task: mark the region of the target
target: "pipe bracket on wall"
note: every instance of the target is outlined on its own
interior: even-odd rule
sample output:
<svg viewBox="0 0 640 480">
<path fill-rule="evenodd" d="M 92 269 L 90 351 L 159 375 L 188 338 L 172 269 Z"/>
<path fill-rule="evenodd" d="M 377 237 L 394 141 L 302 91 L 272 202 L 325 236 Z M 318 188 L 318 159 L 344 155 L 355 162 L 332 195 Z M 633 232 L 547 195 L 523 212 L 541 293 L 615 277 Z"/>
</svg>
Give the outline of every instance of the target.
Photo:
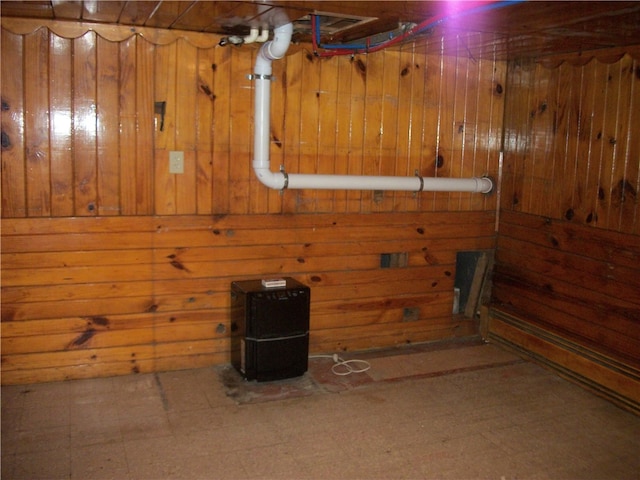
<svg viewBox="0 0 640 480">
<path fill-rule="evenodd" d="M 271 75 L 261 74 L 249 74 L 245 76 L 247 77 L 246 78 L 250 80 L 266 80 L 275 81 L 275 76 Z"/>
<path fill-rule="evenodd" d="M 281 165 L 280 168 L 280 172 L 283 176 L 284 178 L 284 182 L 282 187 L 281 192 L 288 188 L 289 182 L 289 177 L 285 169 L 284 165 Z"/>
<path fill-rule="evenodd" d="M 415 175 L 420 181 L 420 189 L 413 193 L 415 193 L 422 192 L 424 188 L 424 180 L 417 170 L 415 170 Z"/>
</svg>

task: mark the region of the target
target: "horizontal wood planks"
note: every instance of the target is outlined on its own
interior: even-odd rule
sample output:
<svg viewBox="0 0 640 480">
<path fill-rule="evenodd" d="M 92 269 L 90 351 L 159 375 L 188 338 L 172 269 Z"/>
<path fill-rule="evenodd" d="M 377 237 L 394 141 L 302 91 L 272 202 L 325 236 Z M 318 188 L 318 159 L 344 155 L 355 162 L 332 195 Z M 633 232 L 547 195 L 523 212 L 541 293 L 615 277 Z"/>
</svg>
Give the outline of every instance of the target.
<svg viewBox="0 0 640 480">
<path fill-rule="evenodd" d="M 311 349 L 316 352 L 372 348 L 476 334 L 475 321 L 451 316 L 456 251 L 493 248 L 495 215 L 487 212 L 439 213 L 175 216 L 8 219 L 3 221 L 2 251 L 3 278 L 2 295 L 2 383 L 25 383 L 144 372 L 225 363 L 229 361 L 229 285 L 234 280 L 279 275 L 291 275 L 312 287 Z M 403 268 L 381 268 L 380 254 L 406 251 L 409 265 Z"/>
<path fill-rule="evenodd" d="M 640 385 L 640 244 L 636 236 L 515 212 L 502 212 L 493 284 L 492 310 L 498 318 L 493 324 L 492 333 L 499 338 L 508 334 L 509 342 L 522 346 L 534 354 L 549 359 L 570 370 L 573 363 L 580 364 L 586 358 L 597 357 L 601 363 L 599 369 L 581 368 L 580 375 L 619 392 L 632 390 L 630 385 Z M 600 371 L 603 368 L 625 373 L 628 382 L 623 389 L 614 387 Z M 505 321 L 500 314 L 517 319 L 513 322 Z M 540 340 L 544 336 L 555 339 L 551 343 Z M 531 330 L 537 331 L 535 343 L 531 338 Z M 640 395 L 636 395 L 635 401 L 640 403 Z"/>
</svg>

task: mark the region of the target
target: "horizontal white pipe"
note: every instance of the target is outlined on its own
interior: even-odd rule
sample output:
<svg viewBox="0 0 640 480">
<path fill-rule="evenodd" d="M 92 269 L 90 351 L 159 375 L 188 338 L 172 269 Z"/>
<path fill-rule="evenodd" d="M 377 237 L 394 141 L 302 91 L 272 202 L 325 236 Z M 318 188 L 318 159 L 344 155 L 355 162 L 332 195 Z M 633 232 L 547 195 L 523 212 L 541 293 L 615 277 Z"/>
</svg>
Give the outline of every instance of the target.
<svg viewBox="0 0 640 480">
<path fill-rule="evenodd" d="M 493 183 L 489 177 L 456 178 L 430 177 L 375 176 L 307 174 L 288 174 L 284 172 L 273 172 L 267 167 L 256 166 L 254 161 L 254 171 L 261 182 L 270 188 L 279 190 L 288 189 L 314 189 L 337 190 L 383 190 L 402 191 L 465 192 L 488 193 L 493 189 Z"/>
<path fill-rule="evenodd" d="M 420 191 L 482 192 L 486 193 L 491 191 L 493 185 L 489 178 L 461 178 L 428 177 L 374 176 L 344 175 L 320 175 L 288 174 L 288 189 L 325 189 L 348 190 L 371 190 Z"/>
<path fill-rule="evenodd" d="M 493 183 L 488 177 L 456 178 L 430 177 L 414 176 L 410 177 L 346 175 L 292 174 L 271 171 L 269 158 L 270 140 L 270 88 L 272 69 L 272 61 L 283 57 L 289 47 L 292 31 L 292 24 L 288 23 L 275 29 L 273 40 L 263 44 L 256 58 L 253 77 L 255 81 L 254 150 L 253 168 L 259 180 L 269 188 L 281 190 L 288 189 L 372 190 L 419 191 L 473 192 L 490 193 L 493 188 Z"/>
</svg>

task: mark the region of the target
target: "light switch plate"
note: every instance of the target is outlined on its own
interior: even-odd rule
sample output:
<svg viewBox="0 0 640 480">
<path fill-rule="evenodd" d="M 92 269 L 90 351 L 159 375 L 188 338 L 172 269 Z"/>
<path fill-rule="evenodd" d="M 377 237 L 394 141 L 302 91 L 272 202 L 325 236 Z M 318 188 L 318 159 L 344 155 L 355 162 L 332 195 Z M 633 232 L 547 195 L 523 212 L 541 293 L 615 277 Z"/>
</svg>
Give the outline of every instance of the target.
<svg viewBox="0 0 640 480">
<path fill-rule="evenodd" d="M 169 151 L 169 173 L 174 174 L 184 174 L 184 151 Z"/>
</svg>

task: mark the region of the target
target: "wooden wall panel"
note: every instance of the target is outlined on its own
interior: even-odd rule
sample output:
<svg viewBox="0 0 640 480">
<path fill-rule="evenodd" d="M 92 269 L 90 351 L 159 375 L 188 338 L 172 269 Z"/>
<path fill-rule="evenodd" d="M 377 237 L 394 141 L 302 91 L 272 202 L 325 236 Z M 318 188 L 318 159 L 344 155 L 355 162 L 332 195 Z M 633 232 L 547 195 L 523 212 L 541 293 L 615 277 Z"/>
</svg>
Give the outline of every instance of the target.
<svg viewBox="0 0 640 480">
<path fill-rule="evenodd" d="M 1 77 L 2 83 L 2 107 L 0 111 L 2 132 L 2 145 L 1 150 L 2 168 L 1 195 L 3 216 L 21 218 L 27 216 L 26 195 L 25 147 L 24 90 L 24 71 L 23 67 L 24 46 L 25 42 L 22 36 L 13 35 L 2 29 L 0 50 L 2 55 Z"/>
<path fill-rule="evenodd" d="M 42 29 L 25 39 L 25 52 L 29 52 L 25 59 L 24 68 L 24 110 L 25 162 L 24 169 L 26 173 L 26 196 L 25 203 L 28 216 L 49 216 L 51 212 L 51 205 L 50 201 L 51 187 L 49 180 L 50 170 L 50 150 L 48 138 L 49 124 L 48 110 L 42 107 L 48 104 L 48 86 L 50 81 L 47 68 L 48 60 L 48 31 Z"/>
<path fill-rule="evenodd" d="M 640 234 L 638 199 L 640 184 L 640 137 L 634 134 L 638 124 L 640 104 L 640 79 L 637 74 L 639 63 L 630 55 L 626 55 L 609 65 L 595 59 L 584 65 L 563 64 L 554 68 L 547 68 L 539 64 L 511 64 L 509 68 L 509 89 L 507 94 L 504 172 L 501 208 L 632 234 Z"/>
<path fill-rule="evenodd" d="M 637 193 L 640 186 L 640 137 L 634 133 L 639 129 L 640 81 L 638 62 L 630 55 L 614 57 L 607 63 L 596 60 L 580 65 L 565 63 L 549 68 L 534 64 L 510 63 L 506 95 L 504 168 L 489 337 L 519 350 L 633 410 L 640 411 L 640 252 L 639 211 Z"/>
<path fill-rule="evenodd" d="M 72 107 L 73 103 L 71 82 L 72 78 L 72 41 L 54 35 L 50 35 L 49 69 L 51 77 L 57 79 L 49 85 L 49 92 L 51 108 L 56 114 L 50 116 L 50 133 L 51 195 L 51 214 L 56 217 L 65 216 L 70 216 L 74 214 L 73 176 L 73 157 L 69 154 L 72 149 L 72 140 L 69 127 L 72 122 Z"/>
<path fill-rule="evenodd" d="M 258 182 L 251 169 L 253 150 L 253 83 L 245 77 L 252 71 L 257 47 L 230 48 L 217 46 L 217 37 L 198 34 L 169 38 L 162 31 L 110 36 L 98 26 L 92 31 L 38 29 L 17 35 L 2 27 L 2 131 L 10 141 L 2 150 L 2 382 L 9 383 L 60 380 L 227 363 L 229 340 L 228 289 L 231 280 L 289 274 L 312 286 L 312 350 L 316 351 L 363 349 L 476 334 L 475 321 L 451 316 L 456 251 L 493 248 L 497 195 L 460 196 L 455 202 L 445 193 L 271 191 Z M 421 175 L 497 175 L 499 165 L 487 157 L 485 142 L 498 142 L 502 131 L 492 112 L 502 110 L 503 97 L 492 85 L 505 81 L 506 66 L 490 61 L 480 63 L 428 55 L 408 45 L 399 50 L 352 57 L 318 58 L 296 45 L 284 59 L 273 63 L 271 134 L 271 166 L 292 172 L 314 173 Z M 381 253 L 407 252 L 407 268 L 381 269 Z M 169 173 L 169 151 L 184 151 L 184 174 Z M 460 144 L 454 156 L 449 145 L 441 151 L 440 134 Z M 484 139 L 476 133 L 477 125 L 490 125 Z M 156 108 L 157 102 L 165 102 L 164 119 Z M 460 122 L 470 125 L 468 133 L 456 129 Z"/>
<path fill-rule="evenodd" d="M 586 240 L 580 236 L 584 227 L 572 226 L 565 223 L 548 221 L 536 216 L 503 213 L 504 232 L 498 242 L 498 264 L 495 282 L 495 299 L 500 308 L 511 312 L 523 314 L 536 323 L 544 323 L 573 337 L 583 339 L 600 353 L 625 360 L 640 369 L 640 299 L 637 294 L 640 289 L 636 261 L 640 256 L 640 248 L 616 233 L 605 231 Z M 571 242 L 572 236 L 579 236 L 580 242 Z M 610 252 L 598 252 L 601 246 Z"/>
<path fill-rule="evenodd" d="M 232 280 L 278 275 L 291 275 L 312 287 L 311 351 L 355 350 L 466 336 L 477 333 L 476 321 L 451 315 L 456 251 L 493 248 L 495 215 L 491 212 L 413 213 L 356 214 L 109 217 L 53 219 L 8 219 L 3 222 L 2 383 L 25 383 L 193 367 L 229 362 L 229 287 Z M 381 268 L 381 253 L 408 252 L 408 265 L 404 268 Z M 420 315 L 407 319 L 405 309 L 418 309 Z"/>
<path fill-rule="evenodd" d="M 43 27 L 25 35 L 12 34 L 3 26 L 3 98 L 11 98 L 11 113 L 3 113 L 3 130 L 13 138 L 11 151 L 4 154 L 3 185 L 4 218 L 115 215 L 157 215 L 297 213 L 490 210 L 495 207 L 496 197 L 471 194 L 392 192 L 299 191 L 272 192 L 257 181 L 251 169 L 253 142 L 253 84 L 245 76 L 252 71 L 257 47 L 234 48 L 202 45 L 202 34 L 156 43 L 133 33 L 119 41 L 107 40 L 98 27 L 83 34 L 70 29 L 68 39 Z M 272 169 L 283 165 L 289 173 L 337 173 L 397 175 L 451 176 L 498 175 L 497 159 L 487 155 L 487 145 L 497 146 L 501 137 L 500 128 L 484 128 L 495 123 L 494 111 L 502 112 L 503 97 L 493 86 L 504 82 L 505 69 L 496 61 L 426 55 L 408 44 L 401 49 L 351 57 L 319 58 L 300 47 L 293 47 L 285 59 L 273 63 L 271 147 Z M 168 173 L 169 153 L 174 149 L 185 153 L 185 173 Z M 154 102 L 165 102 L 164 122 L 155 111 Z"/>
<path fill-rule="evenodd" d="M 75 204 L 75 215 L 82 216 L 95 216 L 103 208 L 98 202 L 97 142 L 98 130 L 98 110 L 102 111 L 102 106 L 98 105 L 97 92 L 97 35 L 93 32 L 89 32 L 74 41 L 72 66 L 74 74 L 72 78 L 73 98 L 72 130 L 70 133 L 74 158 L 73 183 L 74 188 L 73 192 Z"/>
</svg>

